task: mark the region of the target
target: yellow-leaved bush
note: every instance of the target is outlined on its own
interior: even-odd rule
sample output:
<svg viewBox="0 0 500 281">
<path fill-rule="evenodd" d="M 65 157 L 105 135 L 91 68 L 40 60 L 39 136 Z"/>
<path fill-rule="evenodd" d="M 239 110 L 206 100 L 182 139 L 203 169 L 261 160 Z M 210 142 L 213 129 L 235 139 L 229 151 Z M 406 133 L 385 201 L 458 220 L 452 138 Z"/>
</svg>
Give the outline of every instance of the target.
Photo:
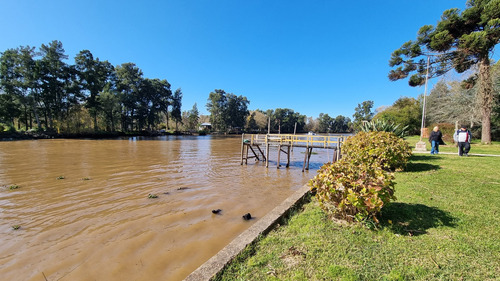
<svg viewBox="0 0 500 281">
<path fill-rule="evenodd" d="M 335 218 L 350 221 L 364 221 L 368 219 L 378 223 L 377 215 L 381 210 L 383 206 L 396 199 L 394 195 L 394 176 L 391 170 L 403 169 L 411 155 L 411 151 L 407 143 L 392 133 L 384 132 L 362 132 L 350 138 L 343 144 L 343 158 L 334 163 L 326 163 L 308 184 L 315 193 L 320 205 L 327 213 Z"/>
<path fill-rule="evenodd" d="M 403 170 L 405 167 L 411 155 L 411 149 L 406 141 L 392 133 L 391 132 L 360 132 L 354 136 L 348 138 L 344 143 L 342 147 L 342 156 L 354 163 L 372 163 L 380 165 L 385 170 L 394 171 Z"/>
</svg>

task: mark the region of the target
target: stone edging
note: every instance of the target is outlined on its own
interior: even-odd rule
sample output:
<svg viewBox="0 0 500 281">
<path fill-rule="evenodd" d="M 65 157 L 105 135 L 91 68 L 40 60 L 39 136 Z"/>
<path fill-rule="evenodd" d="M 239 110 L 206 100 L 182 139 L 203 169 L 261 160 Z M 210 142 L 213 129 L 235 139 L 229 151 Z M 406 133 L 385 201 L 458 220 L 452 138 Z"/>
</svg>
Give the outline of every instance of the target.
<svg viewBox="0 0 500 281">
<path fill-rule="evenodd" d="M 266 234 L 285 217 L 286 217 L 293 208 L 296 205 L 306 198 L 306 196 L 309 192 L 309 187 L 305 185 L 298 190 L 279 205 L 259 220 L 236 238 L 215 255 L 199 267 L 183 280 L 188 281 L 192 281 L 211 280 L 218 273 L 249 245 L 256 241 L 259 236 Z"/>
</svg>

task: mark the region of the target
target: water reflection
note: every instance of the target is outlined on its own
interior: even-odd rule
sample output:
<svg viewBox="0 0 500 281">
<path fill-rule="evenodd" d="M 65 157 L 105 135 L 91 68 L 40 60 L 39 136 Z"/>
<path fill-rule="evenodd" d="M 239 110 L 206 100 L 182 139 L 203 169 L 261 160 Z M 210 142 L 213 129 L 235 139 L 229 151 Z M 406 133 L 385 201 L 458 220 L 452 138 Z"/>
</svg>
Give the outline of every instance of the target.
<svg viewBox="0 0 500 281">
<path fill-rule="evenodd" d="M 268 170 L 263 162 L 248 161 L 248 165 L 240 165 L 240 137 L 187 137 L 167 136 L 156 138 L 143 138 L 139 137 L 108 140 L 48 140 L 0 142 L 0 267 L 0 274 L 3 280 L 44 280 L 43 274 L 50 280 L 181 280 L 257 220 L 243 221 L 241 216 L 248 212 L 259 219 L 315 175 L 313 171 L 301 173 L 304 151 L 294 147 L 291 169 L 276 169 L 276 163 L 271 162 Z M 311 168 L 317 168 L 329 157 L 325 151 L 311 157 Z M 12 191 L 7 187 L 17 183 L 21 188 Z M 219 215 L 212 214 L 211 209 L 223 209 Z M 270 159 L 277 159 L 275 151 L 271 151 Z M 151 200 L 147 194 L 155 194 L 159 197 Z M 11 225 L 21 225 L 21 229 L 13 230 Z"/>
</svg>

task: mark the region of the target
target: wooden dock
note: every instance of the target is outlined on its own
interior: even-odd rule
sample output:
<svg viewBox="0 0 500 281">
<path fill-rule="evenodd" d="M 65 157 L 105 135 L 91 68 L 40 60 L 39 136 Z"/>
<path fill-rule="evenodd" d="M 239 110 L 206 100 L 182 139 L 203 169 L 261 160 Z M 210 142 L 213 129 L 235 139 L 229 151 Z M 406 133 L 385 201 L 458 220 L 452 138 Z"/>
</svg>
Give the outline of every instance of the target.
<svg viewBox="0 0 500 281">
<path fill-rule="evenodd" d="M 241 165 L 247 164 L 248 159 L 254 158 L 258 161 L 265 161 L 268 168 L 269 164 L 269 152 L 271 147 L 277 147 L 278 151 L 277 168 L 281 167 L 280 160 L 282 152 L 287 156 L 287 162 L 286 166 L 288 169 L 290 162 L 290 153 L 293 147 L 301 147 L 306 148 L 302 172 L 309 169 L 309 162 L 313 148 L 320 149 L 330 149 L 334 150 L 332 162 L 336 161 L 340 158 L 340 154 L 342 143 L 346 139 L 347 135 L 303 135 L 281 134 L 242 134 L 241 157 Z"/>
</svg>

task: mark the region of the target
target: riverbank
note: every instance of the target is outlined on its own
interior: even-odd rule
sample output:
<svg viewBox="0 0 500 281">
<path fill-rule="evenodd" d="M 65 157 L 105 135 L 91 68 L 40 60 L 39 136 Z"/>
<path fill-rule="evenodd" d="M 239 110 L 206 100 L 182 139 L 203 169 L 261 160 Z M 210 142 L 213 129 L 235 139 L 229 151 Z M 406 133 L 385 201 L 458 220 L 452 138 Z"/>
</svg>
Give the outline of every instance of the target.
<svg viewBox="0 0 500 281">
<path fill-rule="evenodd" d="M 303 211 L 292 217 L 286 225 L 274 230 L 255 244 L 248 248 L 217 276 L 216 280 L 426 280 L 495 280 L 500 274 L 500 267 L 497 262 L 500 258 L 500 243 L 497 238 L 500 231 L 500 204 L 497 199 L 500 195 L 500 176 L 497 171 L 500 161 L 499 157 L 474 157 L 460 158 L 456 155 L 420 155 L 413 155 L 407 171 L 396 173 L 396 195 L 399 199 L 383 211 L 379 228 L 372 230 L 358 226 L 338 225 L 329 220 L 321 210 L 315 199 L 303 206 Z M 485 148 L 494 154 L 500 154 L 494 147 Z"/>
<path fill-rule="evenodd" d="M 17 140 L 40 139 L 106 139 L 122 137 L 137 136 L 155 137 L 159 136 L 172 135 L 202 135 L 199 133 L 184 132 L 172 131 L 145 131 L 123 132 L 108 132 L 104 131 L 92 132 L 70 133 L 58 133 L 54 131 L 29 131 L 25 132 L 0 132 L 0 140 Z"/>
</svg>

